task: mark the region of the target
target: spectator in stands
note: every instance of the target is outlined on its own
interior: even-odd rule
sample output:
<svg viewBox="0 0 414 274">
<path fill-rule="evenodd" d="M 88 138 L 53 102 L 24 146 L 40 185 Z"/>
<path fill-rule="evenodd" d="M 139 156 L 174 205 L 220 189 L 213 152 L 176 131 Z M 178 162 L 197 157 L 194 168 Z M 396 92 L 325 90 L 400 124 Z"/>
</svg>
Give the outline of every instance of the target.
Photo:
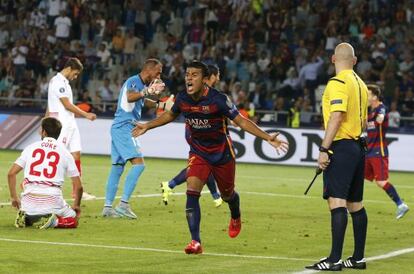
<svg viewBox="0 0 414 274">
<path fill-rule="evenodd" d="M 288 117 L 288 126 L 294 128 L 299 128 L 300 124 L 301 107 L 302 105 L 303 99 L 302 97 L 298 97 L 293 103 L 293 104 L 289 110 Z"/>
<path fill-rule="evenodd" d="M 321 68 L 323 64 L 323 59 L 315 53 L 313 56 L 309 57 L 308 61 L 301 69 L 299 73 L 299 79 L 302 85 L 302 87 L 305 87 L 309 89 L 312 103 L 314 102 L 314 91 L 318 85 L 318 77 L 319 71 Z"/>
<path fill-rule="evenodd" d="M 399 65 L 399 69 L 401 73 L 407 73 L 411 71 L 414 65 L 414 60 L 413 62 L 411 54 L 407 52 L 407 53 L 404 54 L 404 59 Z"/>
<path fill-rule="evenodd" d="M 403 116 L 407 116 L 409 117 L 413 116 L 414 112 L 414 96 L 413 89 L 411 86 L 405 93 L 404 98 L 402 102 L 402 112 Z"/>
<path fill-rule="evenodd" d="M 249 102 L 253 103 L 255 109 L 265 109 L 267 106 L 266 101 L 266 97 L 263 89 L 263 85 L 261 84 L 256 84 L 255 87 L 254 91 L 250 93 L 248 98 Z"/>
<path fill-rule="evenodd" d="M 123 52 L 124 54 L 124 58 L 125 62 L 128 62 L 135 58 L 135 55 L 139 46 L 139 44 L 141 41 L 138 37 L 134 36 L 134 31 L 130 29 L 130 30 L 127 31 L 127 35 L 125 39 L 125 44 Z"/>
<path fill-rule="evenodd" d="M 13 60 L 14 74 L 15 80 L 15 84 L 20 84 L 21 80 L 22 80 L 26 70 L 26 57 L 28 53 L 28 48 L 25 44 L 25 41 L 22 39 L 20 39 L 16 41 L 15 47 L 13 47 L 11 54 L 12 54 Z"/>
<path fill-rule="evenodd" d="M 102 66 L 101 59 L 114 60 L 116 65 L 127 60 L 117 73 L 122 79 L 128 71 L 133 71 L 149 56 L 166 60 L 164 80 L 173 92 L 182 88 L 179 78 L 187 63 L 196 58 L 219 65 L 227 91 L 232 91 L 232 98 L 236 101 L 238 92 L 234 92 L 234 83 L 239 80 L 242 90 L 247 91 L 250 83 L 265 83 L 262 88 L 263 98 L 283 97 L 286 102 L 303 95 L 305 101 L 312 97 L 311 107 L 315 109 L 314 90 L 317 85 L 326 83 L 334 72 L 329 60 L 329 53 L 338 41 L 349 40 L 360 49 L 361 54 L 358 58 L 357 71 L 367 81 L 384 83 L 385 102 L 388 106 L 393 99 L 398 100 L 397 109 L 401 112 L 408 88 L 413 86 L 413 63 L 414 41 L 410 35 L 414 22 L 413 8 L 406 0 L 397 6 L 393 1 L 382 1 L 380 6 L 376 1 L 354 1 L 348 6 L 341 1 L 331 1 L 325 6 L 319 1 L 301 1 L 297 6 L 291 1 L 225 1 L 177 0 L 174 6 L 168 1 L 150 1 L 151 5 L 145 5 L 144 1 L 84 1 L 44 0 L 40 1 L 0 1 L 0 70 L 5 69 L 9 79 L 14 76 L 17 91 L 20 87 L 25 70 L 31 71 L 36 81 L 58 67 L 58 58 L 68 55 L 86 59 L 85 68 L 79 88 L 97 89 L 101 84 L 99 79 L 112 78 L 112 71 L 108 70 L 109 62 Z M 110 43 L 105 46 L 111 52 L 97 55 L 101 42 Z M 293 76 L 290 67 L 295 67 L 303 86 L 296 87 L 297 76 Z M 62 42 L 73 38 L 70 45 Z M 99 73 L 93 74 L 98 63 Z M 79 92 L 75 84 L 74 93 Z M 326 64 L 328 69 L 321 69 Z"/>
<path fill-rule="evenodd" d="M 59 15 L 61 10 L 64 9 L 64 8 L 61 2 L 63 2 L 60 0 L 45 0 L 46 4 L 45 7 L 47 7 L 47 22 L 49 26 L 50 29 L 54 27 L 55 21 L 55 20 Z"/>
<path fill-rule="evenodd" d="M 400 122 L 401 116 L 397 108 L 398 105 L 396 101 L 394 101 L 391 103 L 391 107 L 388 115 L 388 119 L 389 125 L 388 123 L 389 128 L 393 128 L 396 129 L 400 127 Z"/>
<path fill-rule="evenodd" d="M 96 55 L 99 59 L 96 69 L 98 73 L 98 78 L 101 79 L 102 79 L 104 74 L 109 68 L 111 54 L 107 48 L 106 44 L 102 43 L 101 43 L 97 52 Z"/>
<path fill-rule="evenodd" d="M 39 95 L 40 99 L 47 99 L 48 95 L 48 86 L 49 82 L 46 76 L 42 76 L 39 81 L 38 84 L 37 88 L 37 92 Z"/>
<path fill-rule="evenodd" d="M 7 75 L 7 71 L 4 69 L 0 71 L 0 97 L 8 97 L 9 95 L 9 91 L 11 88 L 13 84 L 13 82 L 11 78 Z"/>
<path fill-rule="evenodd" d="M 115 100 L 113 95 L 114 93 L 112 89 L 111 91 L 110 84 L 110 80 L 109 78 L 105 78 L 102 86 L 98 88 L 98 93 L 101 98 L 102 101 L 107 102 L 115 102 L 113 101 Z"/>
<path fill-rule="evenodd" d="M 6 53 L 7 51 L 7 46 L 10 40 L 10 32 L 9 34 L 7 23 L 0 23 L 0 54 L 2 55 Z"/>
<path fill-rule="evenodd" d="M 121 29 L 117 29 L 116 33 L 112 38 L 112 54 L 114 58 L 114 63 L 123 65 L 123 53 L 125 46 L 125 39 L 123 34 L 122 33 Z M 119 62 L 117 61 L 118 59 L 119 61 Z"/>
<path fill-rule="evenodd" d="M 60 12 L 60 16 L 56 18 L 54 22 L 54 26 L 56 27 L 55 32 L 55 37 L 59 40 L 65 41 L 65 42 L 69 41 L 70 33 L 71 31 L 72 21 L 66 14 L 66 12 L 67 11 L 63 10 Z M 57 1 L 59 0 L 55 0 L 53 1 Z"/>
</svg>

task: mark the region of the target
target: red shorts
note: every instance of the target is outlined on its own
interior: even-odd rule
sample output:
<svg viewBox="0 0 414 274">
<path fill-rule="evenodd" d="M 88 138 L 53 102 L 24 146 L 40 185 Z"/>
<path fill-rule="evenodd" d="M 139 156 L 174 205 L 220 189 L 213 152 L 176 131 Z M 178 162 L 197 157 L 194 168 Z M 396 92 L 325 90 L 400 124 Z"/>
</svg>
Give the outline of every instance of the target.
<svg viewBox="0 0 414 274">
<path fill-rule="evenodd" d="M 187 178 L 193 176 L 198 178 L 205 183 L 211 173 L 214 177 L 216 181 L 218 187 L 223 197 L 230 197 L 234 191 L 235 183 L 235 160 L 232 160 L 224 164 L 220 165 L 213 165 L 209 164 L 206 160 L 195 154 L 191 154 L 188 161 L 187 174 Z"/>
<path fill-rule="evenodd" d="M 365 163 L 365 179 L 369 180 L 370 181 L 376 180 L 377 181 L 384 181 L 388 180 L 389 173 L 388 168 L 388 157 L 373 157 L 371 158 L 366 158 Z"/>
</svg>

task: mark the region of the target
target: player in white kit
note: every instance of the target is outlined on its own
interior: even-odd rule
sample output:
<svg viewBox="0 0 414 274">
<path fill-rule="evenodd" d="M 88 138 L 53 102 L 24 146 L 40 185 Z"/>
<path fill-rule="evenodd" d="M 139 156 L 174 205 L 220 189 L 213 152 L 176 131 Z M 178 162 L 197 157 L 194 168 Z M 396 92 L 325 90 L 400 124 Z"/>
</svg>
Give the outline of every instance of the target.
<svg viewBox="0 0 414 274">
<path fill-rule="evenodd" d="M 56 117 L 62 124 L 62 131 L 58 139 L 62 143 L 65 145 L 74 158 L 80 174 L 81 174 L 81 145 L 80 134 L 75 119 L 75 114 L 86 118 L 92 121 L 96 119 L 96 114 L 85 112 L 73 104 L 73 96 L 71 87 L 69 81 L 75 80 L 83 70 L 83 64 L 76 58 L 69 58 L 65 64 L 64 68 L 50 80 L 48 88 L 48 108 L 46 113 L 46 117 Z M 96 198 L 96 197 L 85 192 L 83 195 L 83 199 L 88 200 Z"/>
<path fill-rule="evenodd" d="M 33 226 L 41 229 L 52 228 L 76 228 L 78 224 L 78 219 L 80 215 L 80 204 L 83 190 L 78 170 L 73 157 L 69 152 L 57 139 L 61 131 L 62 125 L 57 119 L 49 117 L 43 119 L 41 123 L 41 136 L 42 140 L 34 143 L 25 148 L 19 157 L 12 166 L 8 174 L 8 182 L 12 205 L 19 210 L 15 222 L 15 227 L 22 227 Z M 62 187 L 65 174 L 72 179 L 74 194 L 74 202 L 71 208 L 63 198 L 62 191 Z M 21 201 L 18 197 L 16 190 L 16 175 L 24 168 L 24 180 L 21 185 L 23 190 L 21 194 Z"/>
</svg>

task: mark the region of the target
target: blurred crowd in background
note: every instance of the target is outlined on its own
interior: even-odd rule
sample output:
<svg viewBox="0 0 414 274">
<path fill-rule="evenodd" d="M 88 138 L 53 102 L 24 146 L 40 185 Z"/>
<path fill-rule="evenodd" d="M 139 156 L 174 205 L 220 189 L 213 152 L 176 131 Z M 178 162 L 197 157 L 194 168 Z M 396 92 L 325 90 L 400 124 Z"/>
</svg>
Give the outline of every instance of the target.
<svg viewBox="0 0 414 274">
<path fill-rule="evenodd" d="M 323 90 L 329 78 L 336 74 L 330 58 L 336 45 L 346 40 L 355 47 L 358 63 L 355 69 L 366 83 L 379 83 L 383 87 L 384 101 L 390 112 L 390 127 L 412 126 L 412 121 L 402 122 L 399 117 L 412 117 L 414 113 L 414 1 L 360 0 L 321 0 L 317 1 L 299 0 L 284 1 L 278 0 L 79 0 L 0 0 L 0 104 L 10 107 L 44 111 L 48 80 L 59 70 L 67 57 L 76 56 L 83 62 L 85 69 L 77 81 L 72 84 L 74 95 L 81 106 L 100 113 L 112 115 L 122 82 L 138 72 L 144 60 L 149 57 L 159 58 L 164 64 L 162 77 L 168 87 L 165 96 L 185 90 L 184 77 L 186 64 L 196 58 L 208 64 L 215 64 L 220 68 L 221 80 L 217 88 L 228 94 L 235 104 L 258 123 L 272 122 L 293 127 L 320 125 L 320 102 Z M 15 100 L 20 98 L 32 98 L 35 100 Z"/>
</svg>

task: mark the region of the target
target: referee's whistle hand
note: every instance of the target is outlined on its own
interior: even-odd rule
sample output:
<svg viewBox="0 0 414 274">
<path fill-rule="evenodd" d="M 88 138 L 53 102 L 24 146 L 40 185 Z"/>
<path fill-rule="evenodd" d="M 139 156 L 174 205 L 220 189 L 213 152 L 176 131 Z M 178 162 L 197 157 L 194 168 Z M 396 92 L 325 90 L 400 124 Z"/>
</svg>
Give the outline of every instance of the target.
<svg viewBox="0 0 414 274">
<path fill-rule="evenodd" d="M 329 155 L 326 153 L 323 152 L 319 153 L 318 161 L 318 165 L 320 169 L 325 170 L 328 166 L 330 162 Z"/>
</svg>

